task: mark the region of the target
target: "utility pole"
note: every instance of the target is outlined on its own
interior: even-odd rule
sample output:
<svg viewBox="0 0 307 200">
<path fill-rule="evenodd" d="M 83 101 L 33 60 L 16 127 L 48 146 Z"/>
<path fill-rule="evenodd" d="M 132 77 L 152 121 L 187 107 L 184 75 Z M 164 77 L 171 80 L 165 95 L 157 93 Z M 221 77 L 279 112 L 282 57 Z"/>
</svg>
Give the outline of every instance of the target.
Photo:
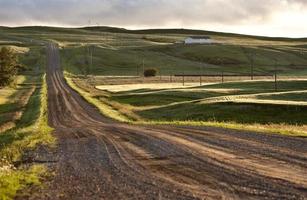
<svg viewBox="0 0 307 200">
<path fill-rule="evenodd" d="M 275 84 L 275 92 L 277 92 L 277 88 L 278 90 L 277 85 L 277 60 L 275 60 L 274 72 Z"/>
<path fill-rule="evenodd" d="M 90 66 L 89 73 L 90 73 L 93 67 L 93 52 L 94 46 L 90 46 Z"/>
<path fill-rule="evenodd" d="M 200 86 L 202 86 L 202 65 L 200 65 L 200 73 L 199 71 L 200 75 L 199 79 L 200 78 L 199 82 L 200 80 Z"/>
<path fill-rule="evenodd" d="M 254 80 L 254 54 L 252 51 L 250 56 L 251 68 L 251 80 Z"/>
<path fill-rule="evenodd" d="M 89 65 L 88 57 L 89 51 L 88 53 L 88 48 L 87 45 L 84 49 L 84 62 L 83 60 L 84 67 L 82 68 L 84 73 L 84 78 L 87 78 L 88 73 L 89 69 L 88 71 Z"/>
<path fill-rule="evenodd" d="M 170 81 L 172 84 L 173 80 L 173 76 L 174 74 L 172 69 L 170 72 Z"/>
<path fill-rule="evenodd" d="M 159 71 L 160 77 L 160 81 L 162 81 L 162 71 L 161 67 Z"/>
<path fill-rule="evenodd" d="M 144 77 L 145 67 L 145 62 L 143 58 L 142 65 L 142 69 L 143 73 L 142 73 Z"/>
<path fill-rule="evenodd" d="M 222 83 L 224 83 L 224 72 L 222 70 Z"/>
<path fill-rule="evenodd" d="M 185 86 L 185 72 L 183 70 L 183 80 L 182 78 L 183 82 L 183 86 Z"/>
<path fill-rule="evenodd" d="M 246 57 L 250 63 L 250 72 L 251 80 L 254 80 L 254 52 L 251 50 L 250 54 L 247 49 L 245 47 L 241 46 L 241 48 Z"/>
</svg>

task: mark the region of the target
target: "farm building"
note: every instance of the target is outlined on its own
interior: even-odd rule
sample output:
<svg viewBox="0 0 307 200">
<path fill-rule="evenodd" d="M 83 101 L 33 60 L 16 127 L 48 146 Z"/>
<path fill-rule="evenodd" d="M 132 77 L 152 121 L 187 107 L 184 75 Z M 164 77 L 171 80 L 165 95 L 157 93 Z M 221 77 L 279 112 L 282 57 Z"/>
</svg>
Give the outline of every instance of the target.
<svg viewBox="0 0 307 200">
<path fill-rule="evenodd" d="M 209 44 L 213 43 L 213 41 L 210 37 L 206 36 L 191 36 L 187 38 L 186 38 L 184 42 L 186 44 Z"/>
</svg>

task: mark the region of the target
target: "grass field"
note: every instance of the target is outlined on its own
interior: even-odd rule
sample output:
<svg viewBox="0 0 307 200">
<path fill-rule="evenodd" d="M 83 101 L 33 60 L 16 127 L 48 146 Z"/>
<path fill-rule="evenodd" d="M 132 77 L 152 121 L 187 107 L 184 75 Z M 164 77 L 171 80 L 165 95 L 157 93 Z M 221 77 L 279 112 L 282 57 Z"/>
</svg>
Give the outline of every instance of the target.
<svg viewBox="0 0 307 200">
<path fill-rule="evenodd" d="M 93 99 L 96 106 L 108 106 L 108 109 L 116 112 L 110 116 L 122 120 L 117 116 L 124 116 L 124 121 L 136 123 L 173 124 L 198 125 L 206 125 L 246 130 L 280 133 L 290 135 L 307 136 L 307 101 L 305 94 L 307 90 L 307 80 L 283 80 L 278 82 L 278 91 L 275 91 L 274 82 L 270 81 L 253 81 L 220 83 L 194 87 L 186 87 L 164 88 L 157 84 L 149 89 L 144 85 L 144 89 L 138 88 L 136 91 L 132 85 L 117 85 L 118 88 L 123 88 L 123 90 L 114 91 L 114 85 L 109 85 L 111 93 L 107 90 L 107 85 L 103 86 L 103 91 L 99 92 L 84 79 L 76 78 L 69 82 L 82 94 L 87 96 L 88 99 Z"/>
<path fill-rule="evenodd" d="M 307 54 L 305 49 L 297 49 L 297 47 L 281 46 L 274 47 L 260 46 L 246 46 L 242 47 L 241 44 L 233 45 L 206 45 L 158 44 L 153 44 L 149 46 L 137 47 L 130 46 L 124 47 L 109 48 L 98 46 L 92 47 L 92 61 L 89 52 L 89 47 L 67 47 L 62 50 L 62 57 L 65 68 L 68 72 L 75 74 L 80 74 L 109 75 L 136 76 L 141 75 L 143 68 L 156 68 L 159 75 L 184 74 L 213 74 L 217 73 L 234 74 L 250 74 L 251 70 L 251 61 L 253 65 L 254 74 L 272 74 L 275 69 L 275 64 L 279 75 L 293 75 L 297 74 L 306 75 Z M 253 60 L 249 60 L 252 54 Z"/>
<path fill-rule="evenodd" d="M 275 69 L 276 63 L 278 74 L 285 75 L 306 75 L 307 67 L 307 49 L 306 47 L 307 39 L 271 38 L 212 32 L 206 31 L 182 30 L 153 30 L 131 31 L 123 29 L 104 27 L 97 27 L 78 29 L 73 29 L 42 27 L 24 27 L 12 29 L 1 28 L 0 41 L 0 45 L 14 45 L 20 47 L 27 47 L 27 45 L 42 45 L 44 41 L 50 41 L 58 43 L 62 49 L 61 54 L 63 63 L 66 71 L 76 75 L 93 74 L 91 75 L 139 76 L 142 72 L 142 68 L 156 68 L 161 75 L 180 74 L 218 73 L 239 74 L 246 74 L 251 72 L 251 63 L 254 63 L 254 74 L 272 73 Z M 191 35 L 207 35 L 213 38 L 218 43 L 211 45 L 186 45 L 180 44 L 186 37 Z M 93 55 L 92 62 L 89 56 Z"/>
<path fill-rule="evenodd" d="M 21 63 L 26 67 L 26 71 L 20 72 L 13 85 L 0 89 L 0 177 L 0 199 L 12 199 L 16 196 L 17 192 L 29 186 L 36 186 L 40 185 L 40 178 L 47 175 L 46 169 L 39 165 L 32 163 L 28 163 L 24 154 L 26 151 L 28 153 L 39 145 L 51 145 L 55 143 L 55 139 L 50 134 L 51 130 L 47 123 L 47 117 L 46 113 L 47 109 L 47 90 L 43 75 L 45 71 L 45 56 L 42 47 L 30 45 L 26 47 L 27 51 L 17 51 Z M 12 45 L 8 45 L 14 49 L 19 49 Z"/>
<path fill-rule="evenodd" d="M 24 157 L 24 153 L 34 149 L 39 145 L 54 145 L 55 139 L 50 135 L 51 129 L 47 123 L 47 100 L 46 102 L 47 89 L 45 83 L 43 83 L 42 87 L 38 88 L 29 99 L 20 119 L 14 128 L 1 133 L 0 140 L 0 154 L 1 158 L 0 163 L 0 199 L 12 199 L 16 196 L 17 192 L 30 186 L 39 186 L 41 183 L 41 177 L 47 176 L 47 170 L 41 165 L 27 162 L 28 157 Z"/>
</svg>

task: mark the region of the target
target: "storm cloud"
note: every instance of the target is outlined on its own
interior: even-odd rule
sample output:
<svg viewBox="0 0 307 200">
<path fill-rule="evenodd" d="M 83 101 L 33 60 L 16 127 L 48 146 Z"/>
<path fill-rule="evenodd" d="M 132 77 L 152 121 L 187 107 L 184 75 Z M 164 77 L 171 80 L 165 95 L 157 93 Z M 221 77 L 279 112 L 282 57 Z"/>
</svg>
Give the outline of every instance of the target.
<svg viewBox="0 0 307 200">
<path fill-rule="evenodd" d="M 277 29 L 287 28 L 287 22 L 281 25 L 276 17 L 281 16 L 285 13 L 293 13 L 293 15 L 300 13 L 297 17 L 307 15 L 307 0 L 0 0 L 0 25 L 14 26 L 27 25 L 77 26 L 100 25 L 106 25 L 137 28 L 161 28 L 170 27 L 179 28 L 220 29 L 232 31 L 231 27 L 238 27 L 240 32 L 244 31 L 244 27 L 248 28 L 253 25 L 258 26 L 276 26 Z M 301 26 L 305 26 L 302 18 L 296 20 L 302 20 Z M 307 31 L 299 34 L 307 35 Z"/>
</svg>

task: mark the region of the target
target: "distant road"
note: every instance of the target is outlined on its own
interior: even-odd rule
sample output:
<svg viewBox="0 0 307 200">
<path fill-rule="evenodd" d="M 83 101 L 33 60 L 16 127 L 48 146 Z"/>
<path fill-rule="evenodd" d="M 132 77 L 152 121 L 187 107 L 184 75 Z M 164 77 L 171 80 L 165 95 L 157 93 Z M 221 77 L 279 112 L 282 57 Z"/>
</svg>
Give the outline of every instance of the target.
<svg viewBox="0 0 307 200">
<path fill-rule="evenodd" d="M 134 126 L 113 121 L 101 115 L 98 110 L 89 104 L 66 84 L 60 65 L 58 48 L 51 43 L 48 47 L 47 77 L 50 125 L 55 128 L 54 134 L 58 139 L 59 144 L 55 153 L 51 157 L 57 162 L 51 166 L 55 173 L 44 189 L 32 195 L 31 199 L 117 199 L 172 199 L 176 200 L 203 199 L 304 199 L 307 195 L 307 140 L 303 138 L 295 138 L 282 136 L 242 132 L 217 128 L 201 127 L 157 126 Z"/>
</svg>

